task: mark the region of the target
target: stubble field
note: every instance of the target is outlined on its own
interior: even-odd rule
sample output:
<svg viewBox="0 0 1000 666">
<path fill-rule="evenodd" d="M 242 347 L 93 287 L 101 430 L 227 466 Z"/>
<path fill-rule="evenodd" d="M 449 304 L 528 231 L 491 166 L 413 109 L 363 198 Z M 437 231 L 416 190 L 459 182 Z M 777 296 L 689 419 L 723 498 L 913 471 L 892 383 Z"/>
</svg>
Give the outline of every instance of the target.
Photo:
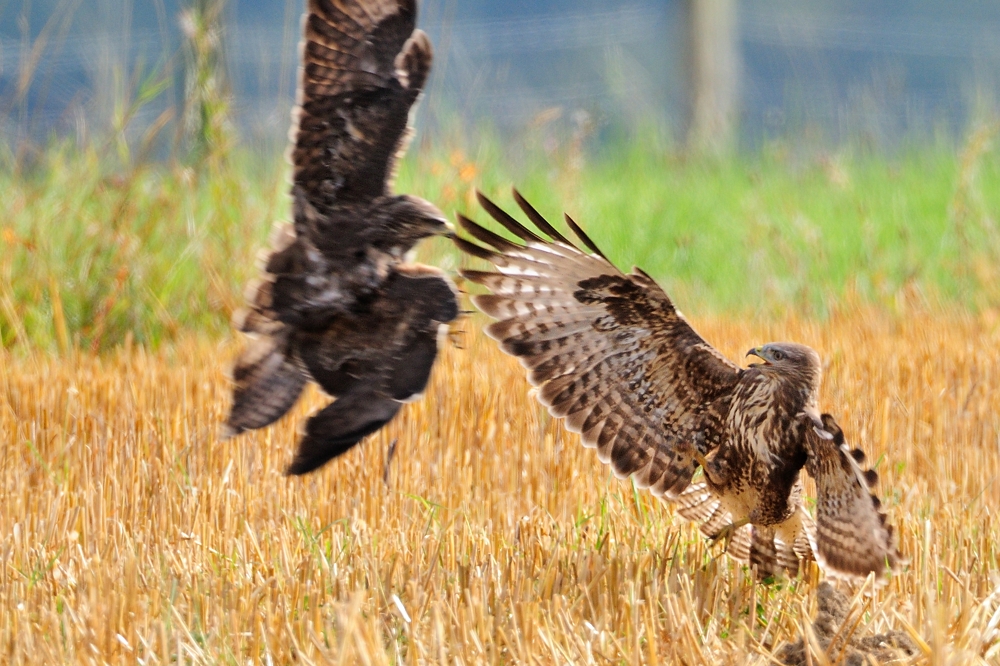
<svg viewBox="0 0 1000 666">
<path fill-rule="evenodd" d="M 446 348 L 425 400 L 407 407 L 390 427 L 311 477 L 287 478 L 281 472 L 291 458 L 299 422 L 323 400 L 315 390 L 277 426 L 226 442 L 218 437 L 229 399 L 226 369 L 236 346 L 213 338 L 183 338 L 154 352 L 127 345 L 103 356 L 0 353 L 0 429 L 7 443 L 0 454 L 0 659 L 6 663 L 153 664 L 622 663 L 769 664 L 783 643 L 798 640 L 815 608 L 818 571 L 770 585 L 756 585 L 745 568 L 712 549 L 666 505 L 620 481 L 535 404 L 518 363 L 499 353 L 475 317 L 464 322 L 463 348 Z M 858 634 L 895 628 L 912 634 L 920 648 L 917 663 L 994 663 L 1000 656 L 1000 600 L 996 508 L 1000 503 L 1000 395 L 1000 324 L 987 313 L 980 316 L 846 308 L 820 320 L 694 319 L 699 332 L 731 357 L 764 341 L 789 339 L 814 345 L 827 363 L 820 401 L 878 466 L 880 493 L 910 564 L 875 594 L 859 593 Z"/>
</svg>

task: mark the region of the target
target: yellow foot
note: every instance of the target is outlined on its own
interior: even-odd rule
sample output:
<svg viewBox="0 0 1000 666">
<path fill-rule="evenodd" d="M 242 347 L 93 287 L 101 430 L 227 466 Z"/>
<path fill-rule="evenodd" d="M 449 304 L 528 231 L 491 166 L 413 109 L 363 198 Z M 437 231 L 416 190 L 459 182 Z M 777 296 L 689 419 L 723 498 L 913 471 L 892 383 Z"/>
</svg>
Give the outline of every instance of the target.
<svg viewBox="0 0 1000 666">
<path fill-rule="evenodd" d="M 712 476 L 710 470 L 709 461 L 703 453 L 696 449 L 691 454 L 694 460 L 700 465 L 707 480 L 718 485 L 722 485 L 720 480 Z"/>
<path fill-rule="evenodd" d="M 737 530 L 750 523 L 749 518 L 743 518 L 721 528 L 719 532 L 708 539 L 712 546 L 721 541 L 724 545 L 723 552 L 728 552 L 731 542 L 735 535 Z"/>
<path fill-rule="evenodd" d="M 447 333 L 447 337 L 451 345 L 458 350 L 465 350 L 464 341 L 466 332 L 464 328 L 448 326 Z"/>
</svg>

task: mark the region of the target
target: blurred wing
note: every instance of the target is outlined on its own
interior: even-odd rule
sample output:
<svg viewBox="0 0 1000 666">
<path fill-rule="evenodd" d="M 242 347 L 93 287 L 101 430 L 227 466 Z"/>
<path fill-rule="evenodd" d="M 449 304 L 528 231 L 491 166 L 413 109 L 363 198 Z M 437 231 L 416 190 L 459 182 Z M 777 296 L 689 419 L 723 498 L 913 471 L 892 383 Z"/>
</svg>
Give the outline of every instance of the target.
<svg viewBox="0 0 1000 666">
<path fill-rule="evenodd" d="M 260 428 L 273 423 L 286 413 L 296 402 L 307 380 L 307 376 L 296 358 L 289 339 L 290 331 L 284 327 L 277 327 L 277 330 L 255 332 L 234 365 L 233 374 L 234 385 L 232 406 L 225 427 L 227 436 L 234 436 L 246 430 Z"/>
<path fill-rule="evenodd" d="M 336 201 L 365 201 L 388 191 L 397 153 L 405 149 L 409 110 L 419 95 L 431 68 L 432 52 L 430 41 L 423 32 L 414 30 L 416 19 L 416 0 L 309 0 L 301 49 L 300 80 L 291 133 L 294 184 L 322 214 Z"/>
<path fill-rule="evenodd" d="M 456 293 L 452 284 L 438 269 L 418 264 L 400 266 L 385 295 L 400 309 L 395 326 L 397 334 L 393 352 L 382 389 L 395 400 L 409 402 L 419 398 L 425 390 L 433 364 L 436 359 L 440 334 L 443 328 L 457 317 L 459 313 Z"/>
<path fill-rule="evenodd" d="M 480 194 L 480 203 L 499 223 L 525 243 L 512 243 L 459 215 L 460 225 L 486 248 L 463 239 L 455 241 L 464 252 L 493 262 L 498 272 L 462 271 L 464 277 L 487 287 L 493 294 L 472 297 L 477 308 L 499 320 L 485 329 L 506 352 L 516 356 L 529 371 L 528 381 L 539 388 L 538 397 L 554 417 L 565 418 L 568 430 L 581 433 L 584 446 L 596 448 L 601 462 L 610 463 L 618 477 L 633 476 L 637 484 L 660 496 L 677 494 L 689 483 L 694 470 L 693 447 L 710 448 L 718 443 L 719 427 L 718 400 L 726 401 L 741 371 L 712 348 L 688 324 L 657 284 L 640 270 L 626 276 L 614 267 L 570 218 L 566 222 L 593 254 L 587 255 L 559 234 L 515 191 L 515 199 L 538 229 L 555 240 L 546 240 L 526 228 Z"/>
<path fill-rule="evenodd" d="M 859 466 L 865 459 L 860 449 L 851 450 L 847 447 L 842 430 L 830 414 L 822 414 L 823 432 L 808 428 L 806 438 L 808 454 L 806 469 L 816 482 L 817 500 L 815 542 L 815 553 L 820 564 L 829 572 L 850 577 L 866 577 L 870 572 L 880 576 L 888 569 L 895 572 L 903 561 L 897 550 L 892 527 L 887 524 L 886 515 L 880 511 L 881 501 L 868 490 L 877 480 L 877 474 L 872 470 L 864 470 Z"/>
<path fill-rule="evenodd" d="M 314 471 L 330 460 L 348 451 L 368 435 L 374 433 L 390 421 L 400 409 L 401 403 L 372 391 L 359 390 L 342 396 L 310 418 L 293 460 L 286 473 L 290 475 L 299 475 Z"/>
<path fill-rule="evenodd" d="M 299 353 L 312 376 L 336 400 L 311 418 L 288 474 L 301 474 L 312 471 L 345 452 L 387 424 L 405 403 L 419 398 L 425 390 L 438 350 L 438 329 L 458 316 L 457 298 L 451 283 L 436 269 L 418 265 L 403 265 L 392 277 L 367 316 L 361 316 L 320 336 L 305 337 Z"/>
</svg>

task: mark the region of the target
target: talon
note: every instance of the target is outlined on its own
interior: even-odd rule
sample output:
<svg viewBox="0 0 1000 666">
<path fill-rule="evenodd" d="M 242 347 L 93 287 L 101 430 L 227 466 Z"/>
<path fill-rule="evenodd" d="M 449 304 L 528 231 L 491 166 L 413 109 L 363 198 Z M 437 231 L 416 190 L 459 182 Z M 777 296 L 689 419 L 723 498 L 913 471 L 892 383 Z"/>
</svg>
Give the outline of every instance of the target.
<svg viewBox="0 0 1000 666">
<path fill-rule="evenodd" d="M 447 335 L 449 341 L 452 346 L 459 350 L 465 350 L 466 348 L 463 344 L 463 342 L 466 332 L 464 328 L 457 328 L 449 327 Z"/>
<path fill-rule="evenodd" d="M 750 523 L 749 519 L 743 518 L 727 525 L 721 528 L 715 535 L 708 537 L 710 546 L 717 544 L 720 540 L 724 543 L 723 552 L 727 552 L 736 533 L 740 528 Z"/>
<path fill-rule="evenodd" d="M 721 480 L 714 478 L 715 469 L 710 473 L 709 461 L 701 451 L 695 449 L 692 453 L 692 457 L 701 467 L 705 476 L 710 482 L 714 482 L 721 486 Z"/>
</svg>

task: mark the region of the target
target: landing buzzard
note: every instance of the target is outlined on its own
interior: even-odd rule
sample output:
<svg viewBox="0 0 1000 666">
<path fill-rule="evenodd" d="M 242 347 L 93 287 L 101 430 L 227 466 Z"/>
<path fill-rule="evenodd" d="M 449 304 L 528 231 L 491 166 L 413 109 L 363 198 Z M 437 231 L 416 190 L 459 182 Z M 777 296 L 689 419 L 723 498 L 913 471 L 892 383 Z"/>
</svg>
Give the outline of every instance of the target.
<svg viewBox="0 0 1000 666">
<path fill-rule="evenodd" d="M 288 474 L 308 473 L 344 452 L 391 420 L 404 402 L 420 397 L 437 353 L 439 330 L 459 314 L 453 284 L 433 267 L 404 263 L 404 254 L 425 237 L 452 233 L 444 215 L 426 200 L 392 193 L 393 172 L 409 138 L 408 118 L 431 69 L 432 49 L 426 34 L 416 29 L 416 0 L 309 0 L 304 26 L 297 100 L 291 131 L 293 223 L 277 227 L 270 252 L 263 260 L 262 277 L 247 288 L 248 305 L 234 316 L 235 327 L 249 335 L 248 344 L 234 365 L 234 401 L 227 422 L 229 434 L 271 425 L 293 406 L 309 378 L 315 381 L 336 400 L 310 418 Z"/>
<path fill-rule="evenodd" d="M 744 369 L 726 359 L 694 331 L 661 288 L 639 268 L 627 275 L 617 270 L 568 215 L 565 222 L 591 254 L 581 251 L 549 223 L 515 190 L 514 197 L 524 214 L 546 238 L 526 228 L 480 193 L 481 206 L 522 243 L 512 242 L 459 215 L 460 226 L 482 245 L 456 237 L 460 250 L 494 264 L 496 272 L 463 270 L 461 275 L 493 292 L 472 297 L 476 307 L 497 320 L 485 330 L 521 361 L 541 403 L 573 432 L 622 478 L 631 476 L 637 485 L 679 505 L 679 514 L 697 522 L 705 536 L 726 539 L 728 553 L 755 566 L 759 576 L 798 570 L 799 562 L 815 556 L 827 572 L 855 578 L 896 568 L 901 558 L 877 497 L 868 494 L 877 474 L 862 468 L 863 452 L 847 448 L 842 431 L 831 415 L 818 413 L 817 400 L 822 368 L 815 350 L 794 343 L 771 343 L 749 350 L 764 362 Z M 817 481 L 816 522 L 802 506 L 802 468 Z M 698 466 L 704 471 L 700 482 L 692 483 Z"/>
</svg>

